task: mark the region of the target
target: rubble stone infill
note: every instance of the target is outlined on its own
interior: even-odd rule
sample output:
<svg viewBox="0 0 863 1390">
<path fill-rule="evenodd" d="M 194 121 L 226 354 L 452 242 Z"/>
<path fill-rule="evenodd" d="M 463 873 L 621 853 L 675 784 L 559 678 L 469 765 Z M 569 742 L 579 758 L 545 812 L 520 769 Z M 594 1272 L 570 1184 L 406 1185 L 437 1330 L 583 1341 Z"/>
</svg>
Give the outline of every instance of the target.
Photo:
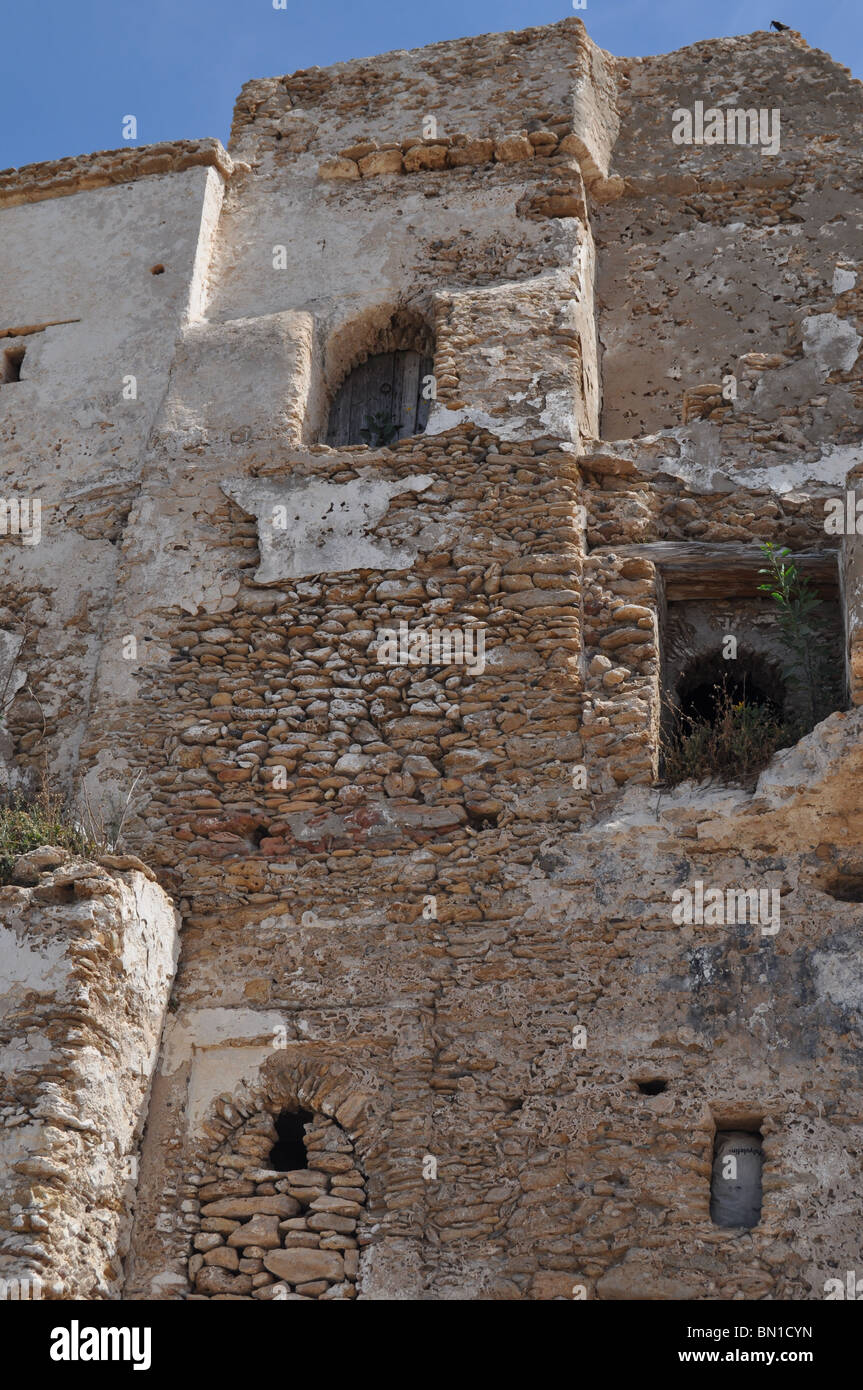
<svg viewBox="0 0 863 1390">
<path fill-rule="evenodd" d="M 267 1158 L 278 1138 L 273 1116 L 258 1112 L 239 1125 L 225 1145 L 188 1179 L 196 1196 L 183 1206 L 196 1208 L 188 1216 L 195 1231 L 188 1266 L 192 1300 L 350 1299 L 355 1297 L 366 1193 L 364 1176 L 356 1162 L 353 1144 L 338 1124 L 319 1115 L 304 1127 L 308 1167 L 284 1172 L 267 1167 Z M 235 1113 L 236 1101 L 224 1099 L 221 1110 Z"/>
</svg>

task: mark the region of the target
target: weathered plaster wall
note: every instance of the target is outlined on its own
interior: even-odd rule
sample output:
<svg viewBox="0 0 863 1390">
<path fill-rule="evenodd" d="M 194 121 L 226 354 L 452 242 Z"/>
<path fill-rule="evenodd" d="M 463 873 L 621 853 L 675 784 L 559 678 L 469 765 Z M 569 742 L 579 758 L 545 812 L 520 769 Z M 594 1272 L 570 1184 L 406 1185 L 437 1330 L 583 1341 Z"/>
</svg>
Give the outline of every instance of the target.
<svg viewBox="0 0 863 1390">
<path fill-rule="evenodd" d="M 860 165 L 855 155 L 863 132 L 862 86 L 826 54 L 810 48 L 798 35 L 758 32 L 744 37 L 700 43 L 663 57 L 618 59 L 620 134 L 614 149 L 614 168 L 626 186 L 619 201 L 597 209 L 592 222 L 601 257 L 597 287 L 605 394 L 602 433 L 605 439 L 632 438 L 679 425 L 683 391 L 743 370 L 740 359 L 757 352 L 770 359 L 762 379 L 697 436 L 679 432 L 702 458 L 710 435 L 725 458 L 745 441 L 746 464 L 763 466 L 819 457 L 822 443 L 858 442 L 861 427 L 860 360 L 850 345 L 859 329 Z M 777 154 L 765 156 L 759 146 L 673 144 L 674 111 L 693 108 L 696 101 L 713 106 L 779 110 L 781 141 Z M 841 332 L 849 354 L 821 354 L 817 344 L 834 338 Z"/>
<path fill-rule="evenodd" d="M 107 857 L 97 864 L 73 860 L 65 851 L 46 848 L 22 856 L 15 865 L 13 883 L 0 889 L 0 1278 L 8 1280 L 39 1276 L 45 1296 L 68 1299 L 117 1298 L 121 1290 L 138 1174 L 138 1149 L 145 1122 L 151 1077 L 157 1062 L 160 1036 L 179 950 L 179 917 L 150 871 L 132 857 Z"/>
<path fill-rule="evenodd" d="M 457 411 L 509 438 L 548 435 L 572 440 L 598 431 L 598 404 L 592 295 L 593 257 L 582 177 L 592 186 L 603 181 L 617 123 L 609 58 L 589 41 L 579 20 L 509 36 L 491 35 L 247 84 L 237 104 L 230 150 L 252 168 L 227 199 L 208 316 L 215 322 L 252 319 L 289 310 L 310 314 L 314 322 L 313 383 L 332 394 L 349 363 L 329 360 L 337 337 L 381 308 L 408 305 L 427 318 L 437 334 L 438 419 L 433 415 L 429 430 L 448 429 Z M 286 248 L 287 268 L 273 269 L 275 247 Z M 435 135 L 423 139 L 426 116 L 438 122 Z"/>
<path fill-rule="evenodd" d="M 19 381 L 0 387 L 0 490 L 4 497 L 39 499 L 42 537 L 36 545 L 11 534 L 5 538 L 0 626 L 26 639 L 17 661 L 28 680 L 7 713 L 20 761 L 41 767 L 48 753 L 53 768 L 64 775 L 72 772 L 100 651 L 103 625 L 112 600 L 119 537 L 138 489 L 148 437 L 164 396 L 177 334 L 200 309 L 200 281 L 206 276 L 212 232 L 221 199 L 223 177 L 212 168 L 195 166 L 106 187 L 89 188 L 86 173 L 68 176 L 77 189 L 74 196 L 58 196 L 55 180 L 38 178 L 43 166 L 35 166 L 30 183 L 17 179 L 19 196 L 28 188 L 38 201 L 6 205 L 0 186 L 0 298 L 4 331 L 65 319 L 73 321 L 0 341 L 27 348 Z M 135 377 L 135 399 L 124 399 L 129 377 Z"/>
</svg>

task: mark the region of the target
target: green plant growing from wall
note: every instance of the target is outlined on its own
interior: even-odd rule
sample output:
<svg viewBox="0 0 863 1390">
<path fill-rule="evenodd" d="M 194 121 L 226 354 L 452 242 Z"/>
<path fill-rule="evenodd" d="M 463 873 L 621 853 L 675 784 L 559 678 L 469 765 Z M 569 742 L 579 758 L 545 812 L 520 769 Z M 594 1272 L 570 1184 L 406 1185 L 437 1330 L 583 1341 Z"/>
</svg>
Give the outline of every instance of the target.
<svg viewBox="0 0 863 1390">
<path fill-rule="evenodd" d="M 380 411 L 366 417 L 366 426 L 359 431 L 363 442 L 374 447 L 385 447 L 398 435 L 399 424 L 393 421 L 391 414 L 386 411 Z"/>
<path fill-rule="evenodd" d="M 15 860 L 31 850 L 47 846 L 61 847 L 80 857 L 90 857 L 105 850 L 106 846 L 98 842 L 76 819 L 68 807 L 62 794 L 44 783 L 38 792 L 29 794 L 21 791 L 9 791 L 0 800 L 0 884 L 10 883 Z"/>
<path fill-rule="evenodd" d="M 802 709 L 799 721 L 806 724 L 795 732 L 797 737 L 810 729 L 839 703 L 839 679 L 829 655 L 829 640 L 820 616 L 821 600 L 810 582 L 801 575 L 788 547 L 778 547 L 766 541 L 760 548 L 767 563 L 759 572 L 767 578 L 758 588 L 772 598 L 777 607 L 781 640 L 788 654 L 788 663 L 785 675 L 788 686 L 802 693 Z"/>
</svg>

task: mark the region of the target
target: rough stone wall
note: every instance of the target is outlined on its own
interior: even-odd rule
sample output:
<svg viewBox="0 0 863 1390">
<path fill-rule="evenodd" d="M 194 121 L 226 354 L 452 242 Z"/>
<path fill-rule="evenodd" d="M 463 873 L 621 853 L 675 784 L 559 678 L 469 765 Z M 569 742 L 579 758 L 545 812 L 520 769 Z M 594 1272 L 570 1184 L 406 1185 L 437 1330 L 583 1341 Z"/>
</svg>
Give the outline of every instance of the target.
<svg viewBox="0 0 863 1390">
<path fill-rule="evenodd" d="M 177 913 L 149 870 L 133 857 L 108 856 L 97 862 L 77 861 L 61 850 L 46 848 L 23 855 L 14 866 L 13 881 L 0 891 L 0 1281 L 40 1279 L 42 1296 L 65 1299 L 118 1298 L 122 1283 L 138 1174 L 138 1152 L 179 945 Z"/>
<path fill-rule="evenodd" d="M 860 562 L 855 539 L 825 536 L 822 503 L 856 476 L 860 361 L 850 141 L 860 117 L 860 87 L 797 36 L 757 34 L 643 61 L 609 58 L 571 21 L 518 35 L 495 35 L 248 84 L 238 101 L 222 215 L 201 183 L 185 246 L 196 312 L 176 311 L 134 482 L 127 487 L 91 658 L 79 653 L 64 679 L 92 682 L 78 766 L 94 805 L 113 806 L 140 772 L 125 834 L 180 905 L 184 944 L 149 1109 L 124 1297 L 188 1298 L 200 1276 L 243 1299 L 264 1271 L 202 1247 L 227 1217 L 200 1212 L 201 1190 L 231 1170 L 250 1200 L 301 1200 L 252 1168 L 281 1109 L 303 1107 L 339 1126 L 367 1183 L 367 1218 L 358 1218 L 358 1298 L 810 1298 L 854 1262 L 862 1154 L 858 945 L 861 828 L 855 808 L 862 714 L 838 711 L 770 765 L 755 789 L 656 786 L 666 605 L 682 592 L 679 550 L 712 600 L 744 597 L 763 539 L 793 546 L 843 609 L 852 701 L 860 700 Z M 349 368 L 408 325 L 433 336 L 438 395 L 426 433 L 387 450 L 319 445 L 329 401 Z M 771 103 L 780 72 L 794 72 L 776 167 L 750 148 L 683 150 L 670 144 L 670 111 L 697 98 L 711 66 L 752 104 Z M 763 1220 L 750 1231 L 719 1229 L 709 1219 L 713 1132 L 749 1124 L 761 1127 L 766 1155 Z M 781 927 L 676 925 L 672 893 L 695 882 L 781 892 Z M 378 661 L 377 633 L 400 626 L 483 631 L 486 667 Z M 185 180 L 221 181 L 197 168 L 36 205 L 66 218 L 81 198 L 169 196 L 184 208 Z M 60 722 L 19 701 L 10 720 L 19 757 L 58 746 Z M 56 623 L 44 551 L 25 558 L 47 592 L 17 600 Z M 729 281 L 732 264 L 770 295 L 749 303 Z M 736 374 L 738 401 L 723 404 L 721 371 Z"/>
<path fill-rule="evenodd" d="M 858 441 L 860 428 L 859 291 L 858 279 L 860 164 L 856 156 L 863 128 L 859 82 L 824 53 L 812 49 L 798 36 L 757 34 L 697 44 L 664 58 L 618 59 L 620 134 L 614 150 L 614 169 L 624 181 L 624 195 L 591 218 L 601 260 L 597 286 L 604 391 L 603 438 L 631 438 L 680 426 L 683 391 L 754 366 L 756 378 L 715 422 L 676 432 L 667 444 L 680 458 L 750 469 L 797 464 L 823 470 L 841 445 Z M 699 101 L 714 106 L 780 110 L 781 143 L 777 154 L 766 156 L 758 145 L 672 143 L 673 112 Z"/>
<path fill-rule="evenodd" d="M 153 749 L 153 783 L 146 805 L 126 823 L 159 843 L 153 852 L 164 867 L 180 862 L 187 883 L 192 860 L 201 857 L 206 868 L 243 852 L 238 882 L 260 870 L 244 853 L 252 833 L 271 857 L 304 845 L 394 844 L 440 834 L 474 815 L 497 816 L 527 797 L 544 817 L 541 795 L 558 776 L 547 755 L 575 758 L 577 709 L 580 626 L 574 462 L 554 449 L 534 452 L 459 432 L 442 441 L 411 441 L 380 456 L 319 457 L 285 471 L 273 457 L 245 489 L 214 452 L 185 479 L 169 461 L 152 481 L 143 534 L 159 533 L 162 553 L 127 550 L 123 586 L 146 610 L 147 666 L 140 671 L 133 719 L 106 688 L 102 715 L 115 729 L 112 777 L 140 763 L 144 745 Z M 378 660 L 379 632 L 407 627 L 476 627 L 485 635 L 486 667 L 480 674 L 457 662 L 433 672 Z M 297 512 L 292 547 L 273 560 L 283 578 L 260 587 L 256 517 L 281 497 Z M 162 557 L 182 536 L 184 565 L 190 552 L 203 558 L 187 579 L 212 597 L 193 615 L 194 596 L 180 575 L 166 592 L 177 602 L 157 607 L 149 598 Z M 364 498 L 383 481 L 389 494 L 385 515 L 375 523 L 364 509 Z M 331 574 L 307 576 L 303 547 L 331 554 Z M 341 536 L 327 534 L 332 508 L 344 505 Z M 113 649 L 116 666 L 127 611 L 120 614 Z M 353 569 L 365 546 L 369 569 Z M 84 754 L 105 746 L 99 733 Z M 244 507 L 228 501 L 229 485 Z"/>
</svg>

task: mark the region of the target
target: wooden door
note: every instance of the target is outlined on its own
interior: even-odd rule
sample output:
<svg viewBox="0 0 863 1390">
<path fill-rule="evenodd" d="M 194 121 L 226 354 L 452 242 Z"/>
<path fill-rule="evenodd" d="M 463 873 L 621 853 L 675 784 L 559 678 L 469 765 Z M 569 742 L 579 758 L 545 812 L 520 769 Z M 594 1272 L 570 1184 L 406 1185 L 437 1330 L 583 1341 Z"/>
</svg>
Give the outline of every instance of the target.
<svg viewBox="0 0 863 1390">
<path fill-rule="evenodd" d="M 428 419 L 430 401 L 422 397 L 423 379 L 433 372 L 433 359 L 411 350 L 400 350 L 370 357 L 351 372 L 338 391 L 331 408 L 326 443 L 332 447 L 349 444 L 365 444 L 371 447 L 383 447 L 400 439 L 423 433 Z"/>
</svg>

